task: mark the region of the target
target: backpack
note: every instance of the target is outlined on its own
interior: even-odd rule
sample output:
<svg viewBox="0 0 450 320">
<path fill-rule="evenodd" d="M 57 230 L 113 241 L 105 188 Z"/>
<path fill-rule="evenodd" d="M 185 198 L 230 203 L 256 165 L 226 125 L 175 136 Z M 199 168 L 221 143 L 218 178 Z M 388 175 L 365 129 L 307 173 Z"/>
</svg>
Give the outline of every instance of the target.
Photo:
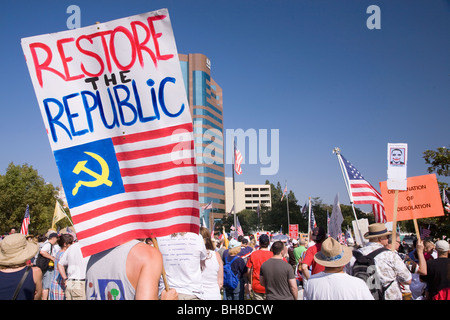
<svg viewBox="0 0 450 320">
<path fill-rule="evenodd" d="M 226 261 L 229 259 L 227 259 L 228 257 L 225 258 L 225 265 L 223 266 L 224 280 L 224 287 L 234 290 L 237 286 L 239 282 L 239 278 L 234 274 L 231 268 L 231 264 L 239 257 L 235 256 L 230 262 Z"/>
<path fill-rule="evenodd" d="M 389 250 L 383 247 L 376 250 L 367 255 L 363 255 L 360 251 L 353 251 L 353 254 L 356 259 L 352 271 L 354 276 L 361 279 L 365 282 L 369 289 L 375 300 L 384 300 L 384 295 L 385 291 L 389 288 L 393 281 L 387 286 L 383 287 L 376 272 L 375 260 L 375 256 L 384 251 L 388 251 Z"/>
</svg>

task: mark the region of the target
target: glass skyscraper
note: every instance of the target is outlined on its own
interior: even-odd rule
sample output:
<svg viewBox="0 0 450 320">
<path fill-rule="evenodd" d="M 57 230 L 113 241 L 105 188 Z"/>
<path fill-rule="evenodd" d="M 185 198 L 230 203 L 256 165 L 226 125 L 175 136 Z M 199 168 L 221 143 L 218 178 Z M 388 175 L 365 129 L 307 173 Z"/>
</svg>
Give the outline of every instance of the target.
<svg viewBox="0 0 450 320">
<path fill-rule="evenodd" d="M 204 210 L 200 209 L 200 218 L 205 220 L 207 227 L 211 227 L 214 218 L 222 218 L 225 211 L 224 153 L 223 114 L 223 102 L 222 89 L 214 80 L 211 76 L 211 62 L 204 54 L 179 54 L 179 57 L 194 127 L 194 137 L 196 161 L 198 170 L 199 188 L 199 197 L 200 207 L 207 205 L 212 201 L 212 209 Z"/>
</svg>

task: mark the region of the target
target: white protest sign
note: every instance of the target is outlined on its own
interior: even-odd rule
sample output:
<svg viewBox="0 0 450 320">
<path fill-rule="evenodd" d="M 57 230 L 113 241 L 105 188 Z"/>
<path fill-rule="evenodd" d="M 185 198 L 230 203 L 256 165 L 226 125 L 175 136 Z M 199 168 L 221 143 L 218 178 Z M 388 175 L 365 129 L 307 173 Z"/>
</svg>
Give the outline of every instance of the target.
<svg viewBox="0 0 450 320">
<path fill-rule="evenodd" d="M 340 207 L 339 198 L 339 194 L 337 194 L 335 198 L 329 225 L 329 233 L 332 238 L 337 239 L 338 239 L 338 236 L 342 233 L 342 229 L 341 227 L 344 220 L 342 214 Z"/>
<path fill-rule="evenodd" d="M 175 41 L 167 8 L 156 11 L 76 29 L 22 39 L 22 46 L 38 102 L 81 246 L 84 256 L 99 252 L 136 238 L 156 237 L 183 231 L 199 232 L 198 184 L 194 150 L 192 122 Z"/>
<path fill-rule="evenodd" d="M 353 230 L 358 230 L 358 225 L 361 232 L 361 235 L 359 232 L 355 232 L 355 239 L 357 244 L 360 245 L 364 245 L 364 243 L 368 242 L 368 240 L 364 238 L 360 238 L 365 236 L 363 235 L 368 232 L 368 225 L 369 227 L 368 219 L 358 219 L 358 223 L 357 224 L 355 220 L 352 221 Z"/>
<path fill-rule="evenodd" d="M 388 176 L 387 183 L 388 189 L 393 190 L 406 190 L 407 186 L 407 152 L 408 146 L 404 143 L 388 143 L 388 150 L 387 154 L 388 166 L 387 174 Z"/>
</svg>

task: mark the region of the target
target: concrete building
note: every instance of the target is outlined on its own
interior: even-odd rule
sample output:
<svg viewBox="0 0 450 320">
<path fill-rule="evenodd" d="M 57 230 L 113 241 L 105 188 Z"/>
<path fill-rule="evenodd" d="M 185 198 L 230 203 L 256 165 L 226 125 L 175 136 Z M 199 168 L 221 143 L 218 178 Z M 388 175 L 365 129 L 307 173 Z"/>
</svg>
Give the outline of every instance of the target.
<svg viewBox="0 0 450 320">
<path fill-rule="evenodd" d="M 204 54 L 179 54 L 179 58 L 194 127 L 194 141 L 199 183 L 199 197 L 200 207 L 212 202 L 213 208 L 204 212 L 201 211 L 201 219 L 203 214 L 208 227 L 212 224 L 213 219 L 218 218 L 222 218 L 225 211 L 224 159 L 223 122 L 223 98 L 222 89 L 214 80 L 211 76 L 211 62 Z"/>
<path fill-rule="evenodd" d="M 235 182 L 235 208 L 237 213 L 245 209 L 250 210 L 256 210 L 258 206 L 263 207 L 271 208 L 271 185 L 266 185 L 246 184 L 243 182 Z M 227 177 L 225 180 L 225 209 L 228 214 L 233 206 L 233 182 L 232 178 Z"/>
</svg>

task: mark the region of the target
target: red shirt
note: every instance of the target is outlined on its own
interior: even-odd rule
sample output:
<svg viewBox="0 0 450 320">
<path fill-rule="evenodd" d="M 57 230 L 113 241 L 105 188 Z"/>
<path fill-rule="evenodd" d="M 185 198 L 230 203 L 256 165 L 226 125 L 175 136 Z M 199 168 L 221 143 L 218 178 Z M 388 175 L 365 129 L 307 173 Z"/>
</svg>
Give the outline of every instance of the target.
<svg viewBox="0 0 450 320">
<path fill-rule="evenodd" d="M 321 243 L 317 243 L 313 246 L 308 248 L 305 254 L 305 256 L 302 262 L 302 264 L 307 264 L 309 268 L 311 266 L 312 266 L 311 275 L 318 273 L 319 273 L 325 270 L 325 267 L 321 265 L 316 263 L 314 259 L 314 255 L 321 250 Z"/>
<path fill-rule="evenodd" d="M 252 253 L 249 258 L 247 264 L 247 268 L 252 268 L 252 288 L 254 292 L 261 293 L 265 293 L 265 288 L 260 283 L 260 269 L 262 264 L 273 256 L 272 251 L 262 250 L 257 250 Z"/>
</svg>

